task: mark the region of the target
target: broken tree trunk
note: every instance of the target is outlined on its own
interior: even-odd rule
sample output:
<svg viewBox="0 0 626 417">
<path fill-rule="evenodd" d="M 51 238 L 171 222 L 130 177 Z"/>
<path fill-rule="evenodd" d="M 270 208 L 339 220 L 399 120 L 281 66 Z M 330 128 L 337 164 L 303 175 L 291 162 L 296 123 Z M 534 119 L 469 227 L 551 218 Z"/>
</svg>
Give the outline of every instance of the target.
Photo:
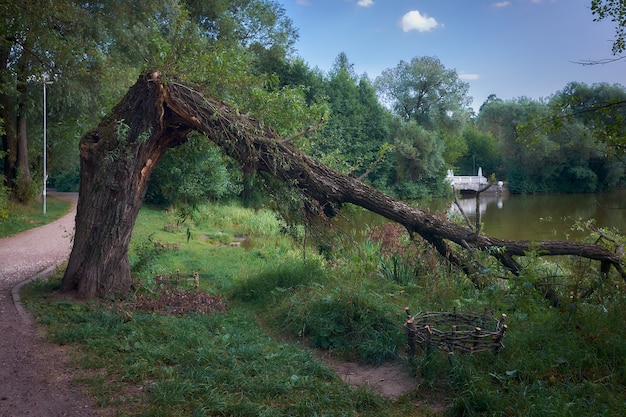
<svg viewBox="0 0 626 417">
<path fill-rule="evenodd" d="M 80 140 L 80 184 L 74 241 L 67 268 L 61 286 L 62 291 L 75 293 L 81 298 L 86 299 L 124 293 L 130 289 L 130 268 L 127 253 L 132 231 L 145 194 L 148 178 L 165 150 L 184 142 L 188 132 L 183 125 L 175 127 L 163 123 L 172 118 L 164 114 L 167 110 L 163 103 L 163 86 L 146 74 L 131 88 L 123 99 L 99 125 L 96 129 L 85 134 Z"/>
<path fill-rule="evenodd" d="M 98 127 L 81 138 L 81 185 L 76 222 L 76 238 L 62 285 L 64 291 L 76 291 L 80 297 L 89 298 L 125 292 L 131 284 L 127 255 L 128 245 L 136 217 L 144 196 L 147 180 L 163 152 L 168 148 L 183 143 L 191 129 L 202 132 L 228 155 L 242 164 L 246 172 L 263 172 L 293 184 L 317 204 L 326 216 L 333 217 L 344 203 L 355 204 L 404 225 L 410 233 L 417 233 L 431 243 L 444 256 L 453 257 L 447 242 L 452 242 L 468 249 L 501 248 L 493 253 L 507 267 L 515 271 L 517 265 L 512 256 L 522 256 L 532 249 L 544 255 L 575 255 L 604 262 L 614 266 L 624 275 L 620 265 L 620 257 L 600 246 L 563 241 L 540 242 L 534 245 L 526 241 L 512 241 L 490 238 L 397 200 L 358 180 L 319 163 L 280 137 L 274 130 L 245 115 L 184 85 L 171 80 L 163 81 L 157 72 L 142 75 L 109 117 L 105 118 Z"/>
</svg>

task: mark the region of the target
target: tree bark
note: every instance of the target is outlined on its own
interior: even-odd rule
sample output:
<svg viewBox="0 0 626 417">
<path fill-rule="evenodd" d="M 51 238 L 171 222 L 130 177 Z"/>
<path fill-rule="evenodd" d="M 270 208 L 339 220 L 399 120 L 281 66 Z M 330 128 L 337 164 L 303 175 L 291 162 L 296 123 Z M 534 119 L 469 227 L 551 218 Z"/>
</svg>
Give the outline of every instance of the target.
<svg viewBox="0 0 626 417">
<path fill-rule="evenodd" d="M 17 120 L 17 126 L 18 130 L 17 139 L 17 180 L 13 191 L 18 201 L 22 203 L 28 203 L 34 196 L 33 194 L 31 173 L 29 165 L 28 148 L 27 123 L 27 117 L 24 113 L 18 115 Z M 24 112 L 23 106 L 21 104 L 19 112 Z"/>
<path fill-rule="evenodd" d="M 201 131 L 227 154 L 243 165 L 245 171 L 263 172 L 293 184 L 305 193 L 325 215 L 333 217 L 345 202 L 358 205 L 405 226 L 409 232 L 421 235 L 446 257 L 454 257 L 447 242 L 452 242 L 464 248 L 481 250 L 500 248 L 493 253 L 507 268 L 516 268 L 513 256 L 522 256 L 532 249 L 544 255 L 574 255 L 610 263 L 621 272 L 620 257 L 601 246 L 563 241 L 532 242 L 501 240 L 479 234 L 468 228 L 449 222 L 442 216 L 434 215 L 393 198 L 362 182 L 318 162 L 285 141 L 272 129 L 245 115 L 241 115 L 229 107 L 173 80 L 163 80 L 157 72 L 143 74 L 110 116 L 103 120 L 97 129 L 85 135 L 80 142 L 81 168 L 81 185 L 77 212 L 75 241 L 62 285 L 64 291 L 75 291 L 82 298 L 102 297 L 127 291 L 130 285 L 130 275 L 127 254 L 128 245 L 137 214 L 143 200 L 147 180 L 163 152 L 168 148 L 183 143 L 191 130 Z M 119 135 L 122 120 L 130 127 L 128 136 Z M 143 132 L 151 132 L 146 140 L 139 139 Z"/>
<path fill-rule="evenodd" d="M 0 114 L 4 122 L 4 126 L 5 132 L 2 139 L 4 166 L 4 185 L 12 188 L 16 174 L 15 169 L 17 153 L 17 143 L 16 116 L 12 102 L 8 92 L 11 81 L 7 73 L 8 64 L 11 50 L 9 44 L 5 42 L 0 42 L 0 82 L 5 86 L 0 93 Z"/>
<path fill-rule="evenodd" d="M 17 175 L 16 167 L 17 163 L 17 143 L 18 145 L 16 125 L 17 118 L 10 99 L 8 95 L 4 93 L 0 93 L 0 109 L 4 124 L 5 133 L 3 136 L 2 140 L 4 155 L 4 185 L 10 188 L 13 188 Z"/>
<path fill-rule="evenodd" d="M 80 174 L 81 178 L 76 218 L 76 227 L 73 247 L 60 290 L 67 292 L 75 292 L 78 297 L 86 299 L 124 294 L 130 289 L 130 269 L 127 253 L 133 227 L 144 197 L 148 179 L 165 150 L 184 142 L 189 130 L 184 126 L 172 126 L 166 123 L 174 119 L 162 101 L 164 86 L 144 74 L 136 85 L 132 87 L 124 98 L 100 124 L 96 129 L 84 135 L 80 142 Z"/>
</svg>

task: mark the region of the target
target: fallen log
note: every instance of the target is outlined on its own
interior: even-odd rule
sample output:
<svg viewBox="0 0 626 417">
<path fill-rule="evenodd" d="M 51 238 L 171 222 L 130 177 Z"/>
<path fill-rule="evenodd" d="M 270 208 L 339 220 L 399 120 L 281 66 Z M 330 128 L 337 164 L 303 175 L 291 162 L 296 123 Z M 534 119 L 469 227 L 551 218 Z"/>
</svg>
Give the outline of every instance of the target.
<svg viewBox="0 0 626 417">
<path fill-rule="evenodd" d="M 185 142 L 189 131 L 196 130 L 204 134 L 227 154 L 243 166 L 245 172 L 265 173 L 297 187 L 326 217 L 334 217 L 344 203 L 355 204 L 403 225 L 411 235 L 418 234 L 433 245 L 441 255 L 455 262 L 461 263 L 450 246 L 450 242 L 466 249 L 488 250 L 509 270 L 517 274 L 520 268 L 514 258 L 535 251 L 543 256 L 570 255 L 596 260 L 613 267 L 626 279 L 626 275 L 620 265 L 621 257 L 601 246 L 567 241 L 532 242 L 496 239 L 479 233 L 396 199 L 350 176 L 335 170 L 315 160 L 278 135 L 275 130 L 192 88 L 153 71 L 143 74 L 122 100 L 94 131 L 87 133 L 81 140 L 81 185 L 77 210 L 75 240 L 61 290 L 77 292 L 80 297 L 89 298 L 127 291 L 130 286 L 127 250 L 135 220 L 143 199 L 148 178 L 165 150 Z M 120 136 L 120 126 L 124 127 L 125 137 Z"/>
</svg>

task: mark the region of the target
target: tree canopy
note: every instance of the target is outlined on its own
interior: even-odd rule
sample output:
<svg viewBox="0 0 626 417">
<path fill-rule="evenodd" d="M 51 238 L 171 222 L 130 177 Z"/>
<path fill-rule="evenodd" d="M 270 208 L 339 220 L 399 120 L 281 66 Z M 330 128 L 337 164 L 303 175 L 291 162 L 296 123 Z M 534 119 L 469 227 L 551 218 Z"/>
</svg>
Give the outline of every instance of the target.
<svg viewBox="0 0 626 417">
<path fill-rule="evenodd" d="M 276 129 L 284 137 L 309 132 L 294 139 L 295 144 L 318 159 L 397 196 L 408 199 L 449 192 L 443 181 L 447 168 L 470 174 L 478 166 L 521 185 L 512 187 L 515 192 L 547 191 L 558 186 L 547 167 L 570 165 L 568 191 L 591 191 L 624 181 L 616 160 L 622 158 L 624 146 L 623 117 L 624 88 L 618 85 L 601 87 L 570 84 L 551 99 L 526 112 L 523 97 L 500 106 L 497 99 L 487 101 L 473 122 L 469 106 L 468 85 L 436 57 L 414 57 L 386 70 L 375 80 L 354 73 L 354 66 L 342 52 L 328 74 L 311 67 L 295 54 L 293 47 L 299 35 L 281 5 L 273 0 L 231 0 L 207 1 L 160 0 L 144 4 L 105 1 L 79 4 L 61 0 L 48 5 L 47 9 L 29 7 L 27 2 L 0 0 L 4 34 L 0 46 L 0 78 L 0 131 L 3 146 L 0 152 L 0 164 L 5 182 L 16 199 L 26 201 L 39 193 L 42 167 L 42 82 L 45 76 L 54 83 L 48 86 L 48 167 L 54 186 L 69 187 L 78 184 L 79 158 L 76 143 L 82 134 L 116 103 L 141 69 L 160 68 L 170 73 L 182 74 L 187 83 L 207 86 L 214 95 Z M 244 189 L 237 182 L 249 183 L 249 179 L 226 161 L 204 159 L 197 147 L 194 155 L 181 173 L 181 178 L 194 178 L 203 165 L 218 163 L 231 170 L 229 190 Z M 525 137 L 522 132 L 537 124 L 538 117 L 557 120 L 564 130 L 558 139 L 555 130 Z M 506 129 L 485 123 L 497 109 L 517 114 Z M 619 3 L 598 1 L 591 8 L 604 18 L 619 17 Z M 164 175 L 156 174 L 152 190 L 171 190 Z M 577 149 L 586 149 L 585 163 L 575 159 L 574 152 L 560 154 L 557 149 Z M 179 189 L 193 190 L 198 184 L 189 183 Z M 545 105 L 552 109 L 554 118 L 544 110 Z M 507 155 L 519 157 L 514 164 Z"/>
<path fill-rule="evenodd" d="M 623 0 L 591 0 L 591 10 L 594 16 L 596 16 L 593 21 L 601 21 L 607 19 L 611 20 L 615 25 L 616 37 L 613 42 L 612 51 L 614 55 L 624 52 L 626 48 L 626 6 Z"/>
<path fill-rule="evenodd" d="M 27 2 L 0 0 L 0 13 L 3 31 L 0 42 L 0 100 L 3 146 L 1 156 L 5 184 L 12 190 L 15 198 L 25 202 L 37 194 L 39 186 L 32 182 L 31 169 L 41 172 L 41 86 L 44 79 L 53 83 L 49 88 L 50 105 L 48 109 L 53 140 L 49 149 L 51 171 L 77 172 L 78 154 L 73 148 L 86 126 L 93 125 L 121 96 L 132 83 L 138 70 L 156 66 L 187 74 L 189 79 L 200 78 L 206 83 L 211 82 L 222 97 L 236 101 L 248 96 L 249 87 L 260 83 L 248 70 L 254 61 L 277 51 L 284 55 L 290 52 L 298 34 L 279 3 L 268 0 L 232 0 L 187 2 L 180 0 L 160 0 L 144 3 L 105 1 L 81 4 L 63 0 L 36 7 Z"/>
<path fill-rule="evenodd" d="M 589 86 L 579 83 L 572 83 L 546 101 L 523 98 L 505 101 L 492 97 L 483 104 L 476 119 L 477 128 L 489 133 L 496 140 L 500 159 L 497 172 L 508 180 L 510 190 L 515 193 L 556 192 L 597 192 L 619 184 L 625 172 L 625 164 L 619 159 L 624 143 L 623 124 L 618 121 L 624 118 L 624 106 L 606 104 L 620 101 L 626 91 L 623 87 L 603 84 Z"/>
</svg>

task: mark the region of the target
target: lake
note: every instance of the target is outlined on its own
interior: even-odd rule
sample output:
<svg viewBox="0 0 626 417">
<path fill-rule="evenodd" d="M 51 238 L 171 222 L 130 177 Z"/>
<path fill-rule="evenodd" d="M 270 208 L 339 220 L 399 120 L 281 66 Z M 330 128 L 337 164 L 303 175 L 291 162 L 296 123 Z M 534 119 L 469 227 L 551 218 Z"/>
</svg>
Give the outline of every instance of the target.
<svg viewBox="0 0 626 417">
<path fill-rule="evenodd" d="M 482 233 L 497 238 L 513 240 L 578 240 L 586 234 L 572 232 L 571 227 L 577 219 L 595 219 L 597 227 L 616 227 L 622 234 L 626 234 L 626 189 L 616 189 L 602 193 L 579 194 L 511 195 L 507 193 L 482 193 L 480 203 L 480 210 L 483 224 Z M 343 225 L 348 228 L 360 228 L 365 224 L 381 224 L 386 220 L 374 213 L 359 213 L 357 219 L 350 220 L 351 226 Z M 418 207 L 427 207 L 434 211 L 448 211 L 456 209 L 452 200 L 435 199 L 431 201 L 418 203 Z M 476 212 L 475 196 L 459 199 L 461 207 L 471 221 L 475 222 Z"/>
<path fill-rule="evenodd" d="M 626 189 L 617 189 L 601 193 L 585 194 L 552 194 L 530 195 L 510 195 L 506 193 L 481 195 L 480 208 L 483 226 L 483 233 L 497 238 L 521 240 L 555 240 L 578 239 L 585 234 L 572 232 L 571 228 L 575 221 L 580 219 L 584 220 L 595 219 L 597 227 L 615 227 L 623 233 L 626 232 Z M 460 199 L 460 205 L 473 222 L 476 216 L 475 197 Z"/>
</svg>

